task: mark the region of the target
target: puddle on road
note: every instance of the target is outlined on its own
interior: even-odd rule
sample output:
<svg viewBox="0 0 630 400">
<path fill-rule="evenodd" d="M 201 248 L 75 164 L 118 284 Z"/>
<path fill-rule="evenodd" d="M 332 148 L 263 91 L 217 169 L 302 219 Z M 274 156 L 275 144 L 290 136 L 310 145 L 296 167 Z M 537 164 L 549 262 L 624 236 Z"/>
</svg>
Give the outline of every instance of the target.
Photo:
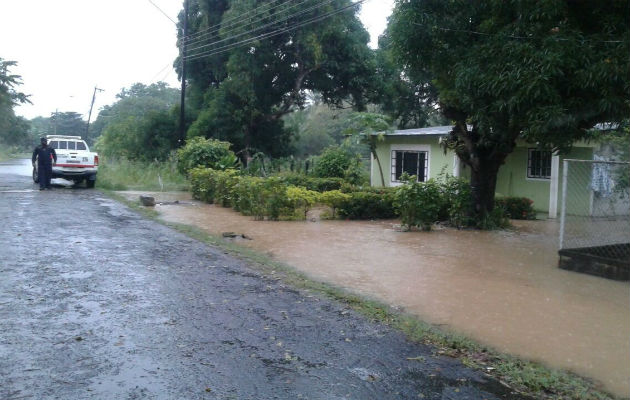
<svg viewBox="0 0 630 400">
<path fill-rule="evenodd" d="M 486 232 L 444 229 L 431 232 L 399 232 L 394 221 L 358 222 L 354 221 L 280 222 L 256 221 L 225 208 L 196 203 L 156 206 L 165 220 L 198 226 L 215 235 L 225 232 L 244 234 L 251 239 L 241 243 L 289 264 L 317 279 L 328 281 L 403 308 L 429 322 L 447 327 L 505 352 L 541 361 L 552 366 L 571 370 L 602 382 L 609 391 L 626 398 L 630 393 L 630 340 L 630 293 L 628 284 L 557 269 L 557 221 L 518 221 L 516 231 Z M 169 194 L 155 193 L 156 201 L 190 201 L 189 194 Z M 137 200 L 137 193 L 127 197 Z"/>
<path fill-rule="evenodd" d="M 32 171 L 32 167 L 30 159 L 14 159 L 4 162 L 0 162 L 0 174 L 7 174 L 23 176 L 31 176 Z"/>
</svg>

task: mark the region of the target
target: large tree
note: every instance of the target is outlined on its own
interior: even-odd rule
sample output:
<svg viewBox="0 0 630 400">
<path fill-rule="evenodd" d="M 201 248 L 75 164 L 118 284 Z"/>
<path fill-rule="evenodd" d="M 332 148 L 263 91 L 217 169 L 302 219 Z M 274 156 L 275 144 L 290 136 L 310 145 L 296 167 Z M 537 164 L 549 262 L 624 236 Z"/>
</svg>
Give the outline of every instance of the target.
<svg viewBox="0 0 630 400">
<path fill-rule="evenodd" d="M 389 28 L 393 48 L 410 76 L 430 82 L 438 92 L 438 103 L 443 114 L 454 122 L 455 126 L 447 143 L 471 170 L 471 181 L 476 212 L 482 217 L 493 209 L 497 172 L 520 138 L 555 150 L 566 151 L 575 140 L 586 138 L 591 127 L 601 122 L 614 122 L 628 117 L 629 107 L 629 0 L 588 1 L 570 0 L 492 0 L 482 1 L 460 0 L 397 0 Z"/>
<path fill-rule="evenodd" d="M 106 106 L 101 110 L 91 130 L 97 139 L 97 149 L 107 156 L 149 161 L 156 159 L 166 159 L 171 152 L 177 147 L 177 128 L 176 105 L 179 99 L 179 89 L 170 88 L 166 83 L 161 82 L 156 84 L 146 85 L 137 83 L 128 88 L 123 88 L 117 96 L 117 100 L 114 104 Z"/>
<path fill-rule="evenodd" d="M 372 100 L 378 107 L 380 112 L 391 117 L 395 126 L 400 129 L 420 128 L 433 125 L 441 125 L 449 123 L 437 111 L 434 105 L 437 98 L 435 87 L 429 83 L 427 79 L 409 75 L 402 64 L 397 60 L 392 48 L 391 38 L 387 31 L 379 39 L 379 48 L 375 51 L 376 69 L 375 90 L 372 95 Z"/>
<path fill-rule="evenodd" d="M 84 137 L 86 129 L 86 121 L 82 120 L 82 115 L 76 112 L 68 111 L 70 112 L 56 112 L 51 115 L 49 128 L 48 130 L 48 134 L 70 135 Z"/>
<path fill-rule="evenodd" d="M 28 122 L 24 119 L 15 115 L 14 111 L 14 107 L 20 104 L 30 103 L 27 95 L 17 90 L 17 88 L 21 83 L 21 77 L 10 72 L 11 68 L 18 64 L 14 61 L 10 61 L 0 58 L 0 139 L 6 144 L 19 146 L 27 144 L 28 140 L 27 129 L 28 131 Z"/>
<path fill-rule="evenodd" d="M 304 106 L 309 92 L 318 91 L 325 103 L 340 106 L 346 101 L 359 110 L 366 109 L 366 93 L 371 84 L 373 55 L 367 45 L 370 37 L 357 17 L 358 6 L 350 0 L 307 0 L 299 2 L 283 0 L 188 0 L 190 5 L 189 16 L 190 31 L 187 38 L 180 37 L 180 44 L 187 43 L 186 59 L 188 70 L 189 96 L 195 119 L 187 135 L 211 137 L 231 141 L 244 160 L 251 151 L 260 151 L 274 156 L 286 154 L 290 146 L 290 135 L 283 123 L 283 116 Z"/>
<path fill-rule="evenodd" d="M 100 111 L 96 120 L 91 124 L 89 132 L 88 143 L 93 143 L 104 131 L 107 126 L 125 120 L 129 117 L 135 117 L 140 118 L 151 113 L 158 112 L 165 112 L 174 108 L 179 103 L 180 89 L 171 88 L 164 81 L 147 85 L 140 83 L 136 83 L 128 88 L 124 88 L 116 95 L 117 101 L 113 104 L 104 106 Z"/>
</svg>

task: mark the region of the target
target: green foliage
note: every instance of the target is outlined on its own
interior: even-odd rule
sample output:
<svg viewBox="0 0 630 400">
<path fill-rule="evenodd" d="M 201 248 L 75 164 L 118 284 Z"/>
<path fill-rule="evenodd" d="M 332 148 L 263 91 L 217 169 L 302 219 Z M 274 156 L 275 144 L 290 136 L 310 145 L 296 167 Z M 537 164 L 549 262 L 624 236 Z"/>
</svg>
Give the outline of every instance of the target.
<svg viewBox="0 0 630 400">
<path fill-rule="evenodd" d="M 272 220 L 276 220 L 283 216 L 294 216 L 296 205 L 287 196 L 287 184 L 281 179 L 276 177 L 264 178 L 239 175 L 237 170 L 215 170 L 208 168 L 195 168 L 190 171 L 191 186 L 194 198 L 210 203 L 215 203 L 224 207 L 232 207 L 236 210 L 246 215 L 251 215 L 260 220 L 266 217 Z"/>
<path fill-rule="evenodd" d="M 534 1 L 398 1 L 391 17 L 388 32 L 391 38 L 393 52 L 401 64 L 406 66 L 405 73 L 411 80 L 433 86 L 441 112 L 456 125 L 445 144 L 454 150 L 462 161 L 470 167 L 475 210 L 481 217 L 491 211 L 499 167 L 513 150 L 517 139 L 524 139 L 554 149 L 567 150 L 575 140 L 588 137 L 590 128 L 601 122 L 618 122 L 628 117 L 628 105 L 630 58 L 626 56 L 630 41 L 630 26 L 626 17 L 629 6 L 629 0 L 572 2 L 566 0 Z"/>
<path fill-rule="evenodd" d="M 495 199 L 495 207 L 503 210 L 506 217 L 513 219 L 531 220 L 536 218 L 536 213 L 533 208 L 533 202 L 531 199 L 523 197 L 500 197 Z"/>
<path fill-rule="evenodd" d="M 200 200 L 210 204 L 214 203 L 216 191 L 216 187 L 217 171 L 207 168 L 192 168 L 188 173 L 191 185 L 191 192 L 194 199 Z"/>
<path fill-rule="evenodd" d="M 473 208 L 471 188 L 469 182 L 462 178 L 447 176 L 444 180 L 440 182 L 442 189 L 443 197 L 444 213 L 450 224 L 458 228 L 471 226 L 473 225 L 472 212 Z"/>
<path fill-rule="evenodd" d="M 494 207 L 491 212 L 487 213 L 480 217 L 478 216 L 473 220 L 476 228 L 483 230 L 487 230 L 504 229 L 510 227 L 510 223 L 508 218 L 505 213 L 504 209 L 500 207 Z"/>
<path fill-rule="evenodd" d="M 288 200 L 290 201 L 294 208 L 299 210 L 303 212 L 304 219 L 306 219 L 308 212 L 313 205 L 318 201 L 319 197 L 319 193 L 314 191 L 309 190 L 301 187 L 293 186 L 289 186 L 286 191 L 286 195 Z"/>
<path fill-rule="evenodd" d="M 237 170 L 226 170 L 216 174 L 215 198 L 215 202 L 223 207 L 231 207 L 237 205 L 237 194 L 235 189 L 241 178 Z"/>
<path fill-rule="evenodd" d="M 312 168 L 313 162 L 312 158 L 303 159 L 292 157 L 294 156 L 273 158 L 269 157 L 263 153 L 258 152 L 248 161 L 247 166 L 243 168 L 243 173 L 254 176 L 260 176 L 264 177 L 276 174 L 309 174 Z"/>
<path fill-rule="evenodd" d="M 323 192 L 319 196 L 319 201 L 328 206 L 332 208 L 332 218 L 334 219 L 336 216 L 336 210 L 340 207 L 347 201 L 349 201 L 351 196 L 338 190 L 332 190 Z"/>
<path fill-rule="evenodd" d="M 396 217 L 395 209 L 393 204 L 394 200 L 394 190 L 383 189 L 379 190 L 371 190 L 346 193 L 349 197 L 343 199 L 338 209 L 339 216 L 346 219 L 387 219 Z"/>
<path fill-rule="evenodd" d="M 339 178 L 344 178 L 347 171 L 355 161 L 355 156 L 342 146 L 331 146 L 326 149 L 317 159 L 315 167 L 313 172 L 317 177 L 328 178 L 334 177 Z"/>
<path fill-rule="evenodd" d="M 114 158 L 124 158 L 141 161 L 165 160 L 177 146 L 177 125 L 175 116 L 167 111 L 152 111 L 142 116 L 128 116 L 123 119 L 119 118 L 107 125 L 102 135 L 97 139 L 95 147 L 100 154 Z"/>
<path fill-rule="evenodd" d="M 188 132 L 188 137 L 199 136 L 230 141 L 241 158 L 246 160 L 252 153 L 261 152 L 276 157 L 291 153 L 290 129 L 286 129 L 282 117 L 306 105 L 308 93 L 320 92 L 323 102 L 337 106 L 349 99 L 357 110 L 366 108 L 366 95 L 372 87 L 372 53 L 368 46 L 369 36 L 358 19 L 356 7 L 293 31 L 283 31 L 245 47 L 239 45 L 220 52 L 209 43 L 228 43 L 232 37 L 249 33 L 253 29 L 270 29 L 269 22 L 285 12 L 289 15 L 291 4 L 283 3 L 273 8 L 274 17 L 269 9 L 249 24 L 234 28 L 213 29 L 224 22 L 252 12 L 263 2 L 227 0 L 200 0 L 190 4 L 189 22 L 189 41 L 187 67 L 190 80 L 190 103 L 196 117 Z M 325 4 L 318 0 L 308 0 L 300 4 L 303 11 L 299 15 L 285 22 L 291 25 L 314 18 L 352 4 L 351 0 L 338 0 Z M 179 40 L 180 47 L 185 40 Z"/>
<path fill-rule="evenodd" d="M 293 206 L 287 197 L 287 185 L 279 178 L 271 177 L 266 179 L 265 178 L 264 188 L 266 208 L 266 212 L 269 219 L 274 220 L 278 220 L 282 216 L 293 216 L 295 213 Z"/>
<path fill-rule="evenodd" d="M 265 186 L 265 182 L 264 178 L 245 176 L 241 176 L 234 188 L 235 198 L 233 208 L 245 215 L 252 215 L 258 220 L 263 220 L 266 214 L 267 208 L 267 192 Z"/>
<path fill-rule="evenodd" d="M 235 154 L 230 150 L 231 144 L 228 142 L 224 142 L 212 139 L 206 139 L 199 137 L 188 139 L 185 146 L 177 151 L 178 161 L 178 168 L 181 173 L 185 174 L 192 169 L 199 167 L 211 168 L 217 170 L 223 170 L 238 167 L 238 160 Z"/>
<path fill-rule="evenodd" d="M 118 101 L 112 105 L 104 107 L 90 128 L 90 135 L 85 139 L 90 143 L 94 142 L 99 153 L 110 157 L 144 161 L 163 160 L 169 157 L 170 153 L 178 147 L 178 114 L 173 108 L 177 101 L 179 93 L 177 89 L 170 88 L 164 83 L 153 84 L 148 86 L 137 83 L 128 89 L 124 89 L 117 95 Z"/>
<path fill-rule="evenodd" d="M 426 182 L 416 182 L 415 177 L 404 176 L 401 178 L 407 182 L 405 184 L 397 188 L 394 199 L 394 205 L 400 216 L 402 224 L 408 228 L 419 227 L 426 231 L 431 230 L 431 225 L 438 220 L 439 214 L 443 201 L 439 184 L 434 180 L 430 180 Z"/>
<path fill-rule="evenodd" d="M 54 112 L 49 120 L 49 124 L 47 134 L 52 134 L 71 135 L 85 137 L 87 123 L 83 120 L 83 116 L 76 112 Z"/>
<path fill-rule="evenodd" d="M 298 110 L 284 117 L 285 126 L 292 131 L 291 145 L 293 150 L 293 154 L 298 157 L 307 157 L 321 154 L 327 147 L 341 144 L 345 138 L 344 132 L 347 128 L 348 121 L 352 111 L 348 109 L 337 109 L 325 104 L 317 103 L 307 107 L 303 110 Z"/>
<path fill-rule="evenodd" d="M 346 180 L 339 178 L 321 178 L 295 173 L 284 173 L 275 175 L 287 184 L 287 185 L 300 186 L 312 191 L 323 192 L 340 189 Z"/>
<path fill-rule="evenodd" d="M 90 126 L 88 137 L 83 138 L 91 145 L 94 144 L 99 136 L 101 136 L 109 125 L 121 123 L 131 117 L 140 120 L 152 113 L 164 113 L 171 116 L 174 124 L 176 121 L 176 115 L 169 113 L 179 103 L 180 93 L 179 89 L 171 88 L 164 82 L 159 82 L 148 86 L 137 82 L 128 88 L 124 88 L 116 95 L 117 101 L 113 104 L 104 106 L 99 113 L 97 117 Z M 167 151 L 173 150 L 175 146 Z"/>
<path fill-rule="evenodd" d="M 0 57 L 0 145 L 18 146 L 22 148 L 26 148 L 31 144 L 28 135 L 28 122 L 23 118 L 17 117 L 14 112 L 14 107 L 21 104 L 30 103 L 28 96 L 23 93 L 18 92 L 16 88 L 22 84 L 21 77 L 10 73 L 10 69 L 16 66 L 18 62 L 5 60 Z"/>
</svg>

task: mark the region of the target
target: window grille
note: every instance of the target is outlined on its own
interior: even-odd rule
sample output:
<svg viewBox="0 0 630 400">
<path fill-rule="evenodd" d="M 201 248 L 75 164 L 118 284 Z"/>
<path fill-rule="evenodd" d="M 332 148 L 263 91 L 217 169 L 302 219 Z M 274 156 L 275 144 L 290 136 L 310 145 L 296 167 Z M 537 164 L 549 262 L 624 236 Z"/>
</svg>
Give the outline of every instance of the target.
<svg viewBox="0 0 630 400">
<path fill-rule="evenodd" d="M 552 152 L 535 149 L 529 149 L 528 154 L 528 160 L 527 177 L 537 179 L 550 179 L 551 175 L 551 166 Z"/>
<path fill-rule="evenodd" d="M 400 179 L 404 172 L 412 176 L 416 176 L 418 182 L 423 182 L 427 180 L 428 176 L 428 152 L 424 151 L 408 151 L 394 150 L 392 153 L 392 166 L 391 173 L 392 182 L 400 182 Z"/>
</svg>

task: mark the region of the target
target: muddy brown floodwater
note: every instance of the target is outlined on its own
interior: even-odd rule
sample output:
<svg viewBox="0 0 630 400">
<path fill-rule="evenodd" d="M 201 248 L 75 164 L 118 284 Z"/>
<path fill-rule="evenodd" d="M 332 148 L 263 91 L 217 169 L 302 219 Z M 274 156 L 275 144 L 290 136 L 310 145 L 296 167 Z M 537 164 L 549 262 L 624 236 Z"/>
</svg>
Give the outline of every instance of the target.
<svg viewBox="0 0 630 400">
<path fill-rule="evenodd" d="M 465 335 L 501 351 L 542 362 L 550 366 L 569 370 L 601 382 L 606 390 L 623 397 L 630 397 L 630 288 L 628 284 L 557 269 L 557 221 L 519 221 L 513 231 L 484 232 L 441 229 L 430 232 L 401 232 L 394 221 L 351 221 L 281 222 L 255 221 L 226 208 L 190 201 L 189 194 L 153 193 L 159 203 L 186 200 L 178 204 L 158 204 L 157 209 L 164 220 L 198 226 L 215 236 L 227 231 L 245 235 L 254 240 L 245 240 L 241 243 L 291 265 L 315 279 L 326 281 L 401 308 L 427 321 Z M 137 201 L 139 193 L 122 192 L 129 198 Z"/>
</svg>

